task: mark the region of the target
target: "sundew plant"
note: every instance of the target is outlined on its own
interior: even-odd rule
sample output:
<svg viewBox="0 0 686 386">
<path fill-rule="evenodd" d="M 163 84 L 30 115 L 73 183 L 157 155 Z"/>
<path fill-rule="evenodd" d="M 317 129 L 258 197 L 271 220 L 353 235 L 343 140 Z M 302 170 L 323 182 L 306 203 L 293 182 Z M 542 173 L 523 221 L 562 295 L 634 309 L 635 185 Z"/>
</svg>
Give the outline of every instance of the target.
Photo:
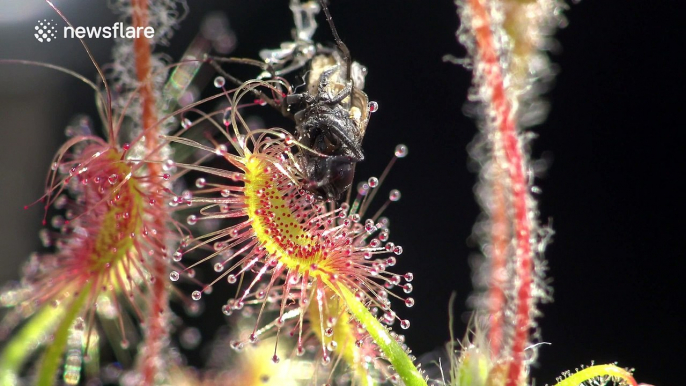
<svg viewBox="0 0 686 386">
<path fill-rule="evenodd" d="M 51 161 L 34 172 L 46 175 L 43 195 L 26 199 L 25 213 L 41 212 L 40 248 L 22 261 L 19 279 L 2 284 L 0 295 L 0 385 L 285 385 L 398 385 L 511 386 L 538 384 L 535 366 L 545 346 L 545 331 L 539 331 L 540 304 L 553 299 L 544 253 L 555 235 L 550 221 L 540 219 L 536 178 L 542 165 L 531 156 L 532 127 L 545 119 L 547 106 L 542 96 L 556 74 L 546 52 L 568 6 L 556 0 L 457 0 L 455 29 L 442 32 L 465 48 L 464 57 L 445 56 L 447 70 L 472 74 L 466 109 L 479 131 L 467 149 L 478 178 L 474 192 L 482 210 L 472 230 L 476 253 L 467 332 L 456 331 L 455 317 L 441 321 L 431 314 L 411 314 L 418 304 L 432 301 L 435 294 L 415 290 L 421 276 L 431 277 L 431 270 L 409 270 L 405 260 L 437 259 L 430 236 L 432 227 L 456 227 L 456 215 L 443 222 L 441 202 L 422 202 L 424 217 L 410 216 L 403 205 L 414 198 L 391 183 L 445 190 L 446 182 L 423 177 L 422 167 L 443 168 L 412 158 L 415 147 L 452 152 L 453 143 L 402 143 L 402 131 L 427 130 L 432 120 L 417 99 L 444 98 L 439 91 L 434 95 L 406 95 L 406 105 L 389 110 L 425 117 L 427 128 L 403 124 L 403 117 L 384 128 L 384 102 L 373 93 L 381 83 L 392 93 L 403 93 L 403 84 L 420 73 L 423 61 L 441 59 L 417 57 L 416 73 L 377 71 L 363 62 L 370 52 L 347 41 L 345 30 L 355 28 L 337 2 L 286 0 L 228 5 L 225 14 L 182 0 L 119 0 L 107 3 L 111 23 L 131 32 L 154 30 L 154 34 L 127 34 L 105 44 L 101 38 L 61 36 L 62 28 L 78 28 L 92 22 L 67 4 L 45 1 L 34 33 L 38 44 L 63 44 L 70 49 L 58 55 L 79 56 L 88 69 L 77 71 L 50 58 L 0 57 L 0 67 L 51 73 L 48 79 L 67 78 L 92 97 L 67 102 L 90 113 L 72 118 Z M 589 363 L 546 382 L 559 386 L 590 384 L 638 385 L 628 364 L 596 363 Z M 450 336 L 444 348 L 426 354 L 414 350 L 412 343 L 432 335 L 423 330 L 427 320 Z M 407 244 L 398 236 L 412 232 L 426 239 Z M 270 32 L 267 40 L 251 37 L 257 26 Z M 447 271 L 466 255 L 443 258 Z M 369 44 L 382 41 L 383 33 L 369 31 Z M 455 106 L 444 114 L 462 114 L 458 101 L 447 101 Z M 447 181 L 455 171 L 453 164 L 442 172 Z M 396 51 L 388 50 L 385 58 L 392 64 Z M 190 32 L 184 23 L 200 26 Z"/>
</svg>

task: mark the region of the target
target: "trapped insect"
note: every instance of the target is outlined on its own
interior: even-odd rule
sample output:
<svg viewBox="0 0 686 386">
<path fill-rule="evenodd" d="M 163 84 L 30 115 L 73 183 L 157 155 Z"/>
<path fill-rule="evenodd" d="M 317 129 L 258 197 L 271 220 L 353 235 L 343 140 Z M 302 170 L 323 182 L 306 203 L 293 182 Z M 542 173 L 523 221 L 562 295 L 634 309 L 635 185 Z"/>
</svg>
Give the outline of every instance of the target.
<svg viewBox="0 0 686 386">
<path fill-rule="evenodd" d="M 300 93 L 288 95 L 286 101 L 290 108 L 304 106 L 295 115 L 297 140 L 311 151 L 300 152 L 300 159 L 307 177 L 307 189 L 316 194 L 319 198 L 338 199 L 342 193 L 350 189 L 354 175 L 355 164 L 365 159 L 361 145 L 369 119 L 370 112 L 376 110 L 376 104 L 370 104 L 367 95 L 362 91 L 366 69 L 358 63 L 352 61 L 349 49 L 339 37 L 326 4 L 320 1 L 338 48 L 327 52 L 323 50 L 310 61 L 309 77 L 306 79 L 307 91 Z"/>
<path fill-rule="evenodd" d="M 264 63 L 243 59 L 229 59 L 212 58 L 218 62 L 230 62 L 257 65 L 265 70 L 261 78 L 272 78 L 290 74 L 308 66 L 305 78 L 305 91 L 298 93 L 290 92 L 285 98 L 285 105 L 280 101 L 276 103 L 261 93 L 257 95 L 275 108 L 288 107 L 288 111 L 296 111 L 292 116 L 295 122 L 295 137 L 302 148 L 297 157 L 306 177 L 305 188 L 316 195 L 318 199 L 336 200 L 351 187 L 356 163 L 364 160 L 362 142 L 371 112 L 376 111 L 378 105 L 374 102 L 370 103 L 367 95 L 362 91 L 367 70 L 364 66 L 352 61 L 349 49 L 341 40 L 334 25 L 327 6 L 323 0 L 303 3 L 293 0 L 290 5 L 294 15 L 296 27 L 294 41 L 282 43 L 280 48 L 260 51 Z M 326 47 L 311 41 L 316 27 L 315 15 L 323 9 L 335 40 L 336 47 Z M 218 71 L 239 85 L 239 81 L 215 65 Z"/>
</svg>

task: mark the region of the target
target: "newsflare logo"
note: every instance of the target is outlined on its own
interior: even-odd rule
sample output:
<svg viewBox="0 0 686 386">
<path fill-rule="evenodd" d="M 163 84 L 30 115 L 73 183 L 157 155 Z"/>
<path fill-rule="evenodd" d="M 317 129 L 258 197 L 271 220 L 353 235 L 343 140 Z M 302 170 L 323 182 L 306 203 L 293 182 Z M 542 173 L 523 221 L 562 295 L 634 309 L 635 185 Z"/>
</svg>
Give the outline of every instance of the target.
<svg viewBox="0 0 686 386">
<path fill-rule="evenodd" d="M 123 22 L 117 22 L 110 26 L 77 26 L 79 27 L 66 26 L 62 27 L 62 37 L 66 39 L 72 39 L 76 38 L 80 39 L 89 38 L 122 38 L 133 39 L 145 37 L 152 40 L 156 32 L 152 26 L 142 27 L 125 26 Z M 35 27 L 34 37 L 41 43 L 54 41 L 59 36 L 57 24 L 52 20 L 43 19 L 38 21 Z"/>
<path fill-rule="evenodd" d="M 43 19 L 43 21 L 39 20 L 37 25 L 35 26 L 35 30 L 34 37 L 40 42 L 50 42 L 57 37 L 56 33 L 57 31 L 55 23 L 52 19 L 49 22 L 47 19 Z"/>
</svg>

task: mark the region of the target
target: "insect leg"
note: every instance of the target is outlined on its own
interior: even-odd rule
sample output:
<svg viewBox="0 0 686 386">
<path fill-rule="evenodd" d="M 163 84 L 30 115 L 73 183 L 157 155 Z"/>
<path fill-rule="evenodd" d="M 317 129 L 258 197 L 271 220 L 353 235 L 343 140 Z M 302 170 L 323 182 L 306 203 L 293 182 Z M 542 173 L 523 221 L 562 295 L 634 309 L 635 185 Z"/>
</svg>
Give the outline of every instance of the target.
<svg viewBox="0 0 686 386">
<path fill-rule="evenodd" d="M 347 69 L 348 83 L 352 83 L 352 76 L 351 72 L 352 66 L 352 61 L 349 49 L 343 42 L 340 38 L 334 24 L 328 8 L 324 0 L 319 0 L 321 6 L 325 13 L 327 21 L 332 31 L 336 44 L 343 54 L 346 63 Z"/>
<path fill-rule="evenodd" d="M 333 97 L 329 103 L 332 104 L 337 104 L 341 103 L 344 99 L 350 95 L 352 91 L 352 87 L 351 83 L 348 83 L 345 88 L 340 91 L 337 95 Z"/>
<path fill-rule="evenodd" d="M 345 145 L 343 148 L 347 149 L 350 154 L 345 156 L 352 162 L 360 162 L 364 160 L 364 156 L 361 148 L 358 142 L 348 134 L 354 133 L 355 127 L 347 126 L 339 120 L 331 116 L 325 116 L 320 124 L 325 127 Z"/>
</svg>

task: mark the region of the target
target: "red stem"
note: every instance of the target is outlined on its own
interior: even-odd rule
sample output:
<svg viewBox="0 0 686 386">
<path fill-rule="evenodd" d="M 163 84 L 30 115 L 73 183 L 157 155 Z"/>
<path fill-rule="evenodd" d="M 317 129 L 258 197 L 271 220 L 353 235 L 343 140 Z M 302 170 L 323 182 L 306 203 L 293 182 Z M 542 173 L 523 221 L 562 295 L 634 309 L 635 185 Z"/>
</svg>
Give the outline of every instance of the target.
<svg viewBox="0 0 686 386">
<path fill-rule="evenodd" d="M 134 48 L 137 79 L 141 82 L 140 93 L 142 112 L 143 127 L 146 132 L 146 148 L 151 151 L 157 146 L 158 139 L 155 127 L 157 122 L 156 105 L 151 78 L 151 44 L 147 37 L 142 33 L 140 36 L 134 39 Z M 144 28 L 148 26 L 148 7 L 147 0 L 132 0 L 133 12 L 132 21 L 134 28 L 142 27 Z M 156 164 L 149 164 L 151 171 L 159 172 L 160 166 Z"/>
<path fill-rule="evenodd" d="M 155 379 L 160 370 L 162 342 L 166 335 L 165 318 L 167 313 L 168 301 L 165 278 L 167 268 L 162 256 L 156 255 L 152 260 L 152 274 L 155 279 L 149 291 L 150 301 L 145 321 L 147 325 L 145 340 L 145 354 L 142 360 L 142 385 L 155 385 Z M 151 42 L 142 34 L 133 40 L 137 78 L 141 85 L 139 90 L 142 109 L 142 126 L 145 131 L 145 146 L 149 153 L 156 151 L 158 144 L 158 138 L 156 102 L 151 79 Z M 145 27 L 149 25 L 147 0 L 132 0 L 133 12 L 132 21 L 133 27 Z M 153 220 L 158 231 L 158 239 L 164 243 L 166 228 L 162 219 L 158 218 Z M 148 163 L 151 178 L 159 178 L 162 174 L 161 165 L 157 163 Z M 156 192 L 150 191 L 149 195 L 155 199 L 157 205 L 161 205 L 163 197 Z M 156 186 L 152 182 L 149 186 Z M 163 244 L 156 247 L 161 248 Z"/>
<path fill-rule="evenodd" d="M 506 382 L 507 386 L 517 386 L 523 371 L 524 349 L 528 343 L 531 320 L 530 315 L 533 278 L 532 280 L 533 260 L 530 240 L 531 226 L 528 216 L 527 193 L 527 185 L 524 162 L 513 110 L 505 90 L 504 79 L 491 29 L 491 23 L 486 4 L 488 0 L 468 0 L 473 16 L 471 21 L 476 41 L 478 66 L 483 70 L 484 85 L 488 90 L 491 97 L 490 108 L 495 115 L 496 133 L 494 133 L 495 141 L 502 141 L 493 148 L 503 147 L 505 161 L 504 170 L 508 173 L 516 242 L 516 277 L 519 284 L 516 295 L 517 303 L 515 318 L 515 328 L 511 351 L 511 361 Z"/>
<path fill-rule="evenodd" d="M 502 346 L 503 336 L 504 310 L 506 302 L 504 287 L 506 280 L 506 274 L 507 250 L 509 238 L 509 223 L 507 215 L 507 203 L 501 177 L 503 173 L 497 162 L 494 162 L 495 172 L 494 184 L 492 193 L 494 206 L 491 218 L 492 224 L 491 228 L 492 234 L 491 243 L 492 247 L 490 259 L 491 263 L 491 280 L 489 284 L 488 302 L 489 308 L 489 339 L 492 359 L 495 360 L 499 357 Z"/>
</svg>

